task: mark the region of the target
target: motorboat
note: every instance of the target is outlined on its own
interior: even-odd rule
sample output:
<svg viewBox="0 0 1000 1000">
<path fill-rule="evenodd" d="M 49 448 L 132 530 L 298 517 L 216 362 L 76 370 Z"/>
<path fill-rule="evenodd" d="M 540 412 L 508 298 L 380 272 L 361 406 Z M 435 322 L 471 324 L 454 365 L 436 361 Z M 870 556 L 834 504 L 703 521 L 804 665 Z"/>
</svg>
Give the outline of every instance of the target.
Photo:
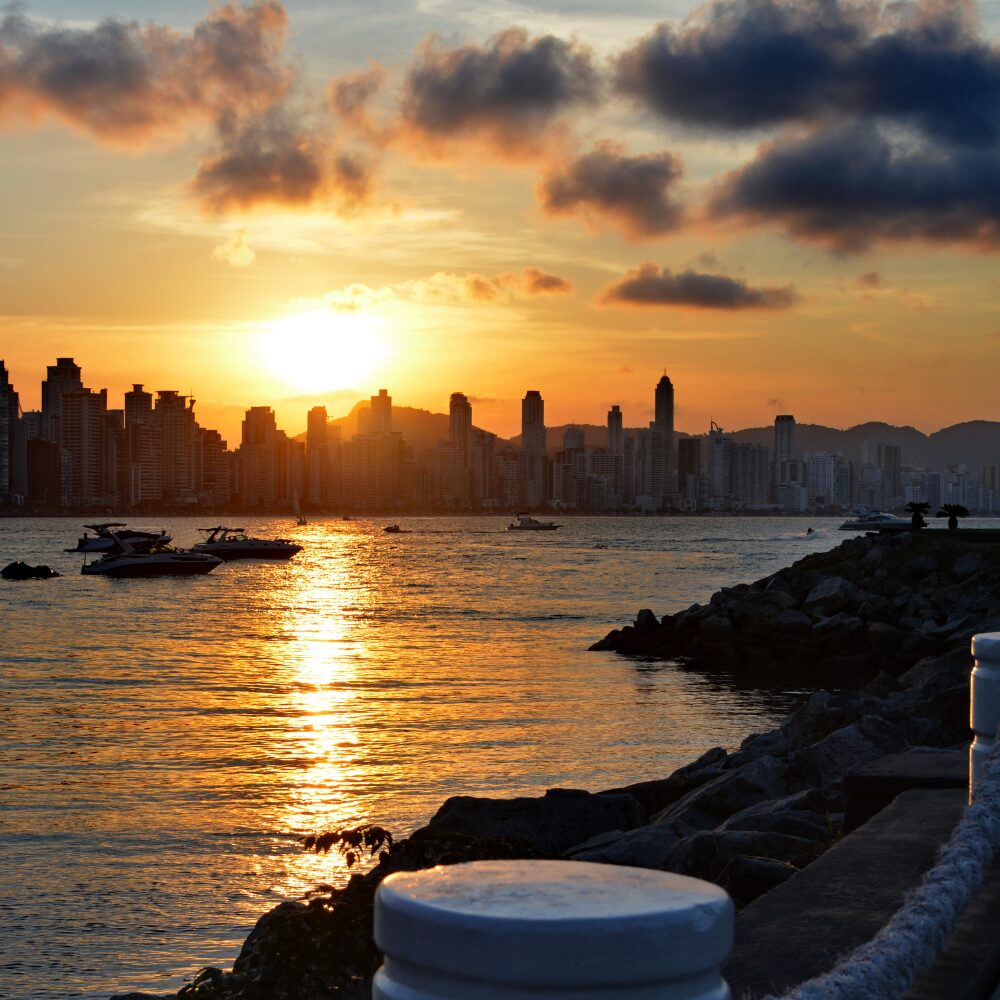
<svg viewBox="0 0 1000 1000">
<path fill-rule="evenodd" d="M 852 518 L 839 526 L 839 530 L 855 531 L 880 530 L 907 530 L 912 529 L 912 519 L 870 509 L 862 505 L 848 512 Z"/>
<path fill-rule="evenodd" d="M 93 525 L 84 525 L 85 530 L 96 532 L 92 537 L 85 531 L 75 548 L 65 549 L 65 552 L 106 553 L 118 550 L 116 538 L 125 540 L 134 548 L 138 548 L 156 543 L 161 544 L 169 544 L 173 539 L 163 528 L 159 532 L 128 529 L 124 522 L 107 522 Z"/>
<path fill-rule="evenodd" d="M 385 526 L 383 529 L 385 533 L 395 534 L 406 533 L 410 533 L 408 529 L 402 529 L 398 523 L 393 523 Z"/>
<path fill-rule="evenodd" d="M 115 537 L 117 551 L 109 552 L 96 562 L 82 565 L 81 573 L 85 575 L 99 575 L 117 578 L 125 577 L 182 576 L 207 574 L 224 561 L 215 555 L 193 551 L 174 549 L 165 544 L 155 542 L 139 549 L 133 548 L 129 541 Z"/>
<path fill-rule="evenodd" d="M 536 519 L 524 512 L 520 512 L 515 515 L 515 520 L 507 526 L 507 531 L 523 530 L 528 531 L 555 530 L 562 526 L 549 521 L 541 521 Z"/>
<path fill-rule="evenodd" d="M 220 526 L 198 529 L 205 536 L 205 540 L 194 545 L 192 550 L 199 553 L 207 553 L 226 561 L 241 559 L 289 559 L 301 550 L 302 546 L 286 539 L 261 539 L 248 536 L 243 528 Z"/>
</svg>

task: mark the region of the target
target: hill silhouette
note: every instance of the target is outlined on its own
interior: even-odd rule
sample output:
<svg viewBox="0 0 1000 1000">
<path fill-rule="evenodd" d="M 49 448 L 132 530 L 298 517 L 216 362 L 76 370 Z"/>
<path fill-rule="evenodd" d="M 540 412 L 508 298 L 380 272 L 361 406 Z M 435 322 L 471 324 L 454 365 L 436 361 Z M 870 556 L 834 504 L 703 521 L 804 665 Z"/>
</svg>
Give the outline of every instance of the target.
<svg viewBox="0 0 1000 1000">
<path fill-rule="evenodd" d="M 796 452 L 801 453 L 819 451 L 841 453 L 851 461 L 861 462 L 866 440 L 875 449 L 878 444 L 899 445 L 902 463 L 937 469 L 963 463 L 976 471 L 983 465 L 1000 463 L 1000 421 L 974 420 L 945 427 L 928 435 L 911 426 L 896 426 L 882 422 L 868 422 L 842 429 L 816 424 L 802 423 L 796 424 Z M 447 439 L 449 431 L 449 415 L 418 408 L 393 405 L 393 429 L 400 432 L 418 455 Z M 604 425 L 584 424 L 547 426 L 547 449 L 551 455 L 563 448 L 563 434 L 571 426 L 582 428 L 587 448 L 603 448 L 607 446 L 607 429 Z M 358 432 L 359 416 L 370 408 L 368 401 L 364 400 L 354 405 L 348 414 L 330 420 L 330 424 L 339 426 L 345 441 Z M 737 442 L 773 446 L 774 434 L 773 425 L 729 431 Z M 520 446 L 520 434 L 508 439 L 515 448 Z M 678 438 L 699 436 L 678 432 Z"/>
</svg>

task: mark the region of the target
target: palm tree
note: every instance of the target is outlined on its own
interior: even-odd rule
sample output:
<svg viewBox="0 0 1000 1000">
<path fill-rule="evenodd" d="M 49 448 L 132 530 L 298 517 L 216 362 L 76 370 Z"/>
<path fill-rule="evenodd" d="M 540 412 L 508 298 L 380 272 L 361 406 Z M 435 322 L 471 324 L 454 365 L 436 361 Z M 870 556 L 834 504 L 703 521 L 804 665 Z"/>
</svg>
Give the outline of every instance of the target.
<svg viewBox="0 0 1000 1000">
<path fill-rule="evenodd" d="M 913 530 L 919 530 L 926 527 L 926 522 L 922 516 L 929 511 L 931 505 L 926 502 L 911 501 L 905 505 L 905 510 L 912 514 L 911 523 Z"/>
<path fill-rule="evenodd" d="M 968 517 L 970 512 L 965 506 L 958 504 L 943 504 L 940 510 L 936 513 L 935 517 L 948 517 L 948 530 L 956 530 L 958 527 L 958 518 Z"/>
</svg>

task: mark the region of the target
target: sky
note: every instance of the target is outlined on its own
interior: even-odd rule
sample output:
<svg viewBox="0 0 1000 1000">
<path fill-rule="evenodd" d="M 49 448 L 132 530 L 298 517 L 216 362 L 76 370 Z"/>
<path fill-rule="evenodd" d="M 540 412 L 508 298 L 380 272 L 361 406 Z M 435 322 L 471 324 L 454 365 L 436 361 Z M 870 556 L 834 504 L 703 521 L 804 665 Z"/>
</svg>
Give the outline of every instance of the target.
<svg viewBox="0 0 1000 1000">
<path fill-rule="evenodd" d="M 477 426 L 515 435 L 526 389 L 543 392 L 547 423 L 602 422 L 614 402 L 632 427 L 651 420 L 654 385 L 665 370 L 675 384 L 678 428 L 688 433 L 769 424 L 778 412 L 837 427 L 878 419 L 930 431 L 967 419 L 1000 419 L 996 377 L 1000 333 L 1000 1 L 722 0 L 699 7 L 677 0 L 489 2 L 439 0 L 221 3 L 48 0 L 0 9 L 0 350 L 26 409 L 38 406 L 44 367 L 58 356 L 75 356 L 90 387 L 108 387 L 111 406 L 133 382 L 193 394 L 200 421 L 238 444 L 241 415 L 249 405 L 273 405 L 285 430 L 301 431 L 309 405 L 325 404 L 334 416 L 385 386 L 398 404 L 444 411 L 451 391 L 469 395 Z"/>
</svg>

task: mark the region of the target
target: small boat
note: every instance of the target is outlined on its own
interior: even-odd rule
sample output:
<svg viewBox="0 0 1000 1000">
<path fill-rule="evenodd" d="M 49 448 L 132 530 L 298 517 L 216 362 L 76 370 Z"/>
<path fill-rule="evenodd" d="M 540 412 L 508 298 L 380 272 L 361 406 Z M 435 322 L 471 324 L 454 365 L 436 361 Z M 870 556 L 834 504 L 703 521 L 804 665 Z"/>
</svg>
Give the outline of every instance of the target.
<svg viewBox="0 0 1000 1000">
<path fill-rule="evenodd" d="M 307 519 L 301 514 L 297 517 L 296 522 L 297 526 L 306 526 L 308 523 Z"/>
<path fill-rule="evenodd" d="M 210 572 L 223 562 L 214 555 L 191 551 L 174 549 L 162 543 L 154 543 L 137 550 L 125 539 L 115 538 L 117 551 L 109 552 L 96 562 L 82 565 L 81 573 L 85 575 L 101 575 L 115 578 L 128 577 L 148 577 L 169 575 L 180 576 L 200 575 Z"/>
<path fill-rule="evenodd" d="M 410 533 L 409 529 L 402 529 L 399 524 L 395 523 L 387 525 L 383 529 L 385 533 L 395 534 L 406 533 Z"/>
<path fill-rule="evenodd" d="M 520 512 L 515 515 L 515 520 L 508 525 L 506 530 L 510 531 L 519 530 L 531 531 L 546 530 L 555 530 L 562 526 L 549 521 L 541 521 L 534 518 L 524 512 Z"/>
<path fill-rule="evenodd" d="M 207 553 L 226 561 L 241 559 L 288 559 L 300 551 L 303 547 L 286 539 L 261 539 L 248 536 L 243 528 L 220 526 L 198 529 L 206 536 L 204 541 L 197 543 L 192 550 L 201 553 Z"/>
<path fill-rule="evenodd" d="M 122 539 L 130 543 L 134 549 L 154 543 L 167 544 L 173 539 L 163 528 L 159 532 L 128 529 L 124 522 L 107 522 L 83 526 L 96 534 L 92 536 L 85 531 L 84 535 L 79 539 L 75 548 L 65 549 L 65 552 L 106 553 L 118 550 L 118 544 L 115 539 Z"/>
<path fill-rule="evenodd" d="M 912 519 L 899 517 L 895 515 L 860 506 L 848 512 L 853 519 L 846 521 L 839 526 L 839 530 L 859 531 L 896 530 L 912 530 Z"/>
</svg>

